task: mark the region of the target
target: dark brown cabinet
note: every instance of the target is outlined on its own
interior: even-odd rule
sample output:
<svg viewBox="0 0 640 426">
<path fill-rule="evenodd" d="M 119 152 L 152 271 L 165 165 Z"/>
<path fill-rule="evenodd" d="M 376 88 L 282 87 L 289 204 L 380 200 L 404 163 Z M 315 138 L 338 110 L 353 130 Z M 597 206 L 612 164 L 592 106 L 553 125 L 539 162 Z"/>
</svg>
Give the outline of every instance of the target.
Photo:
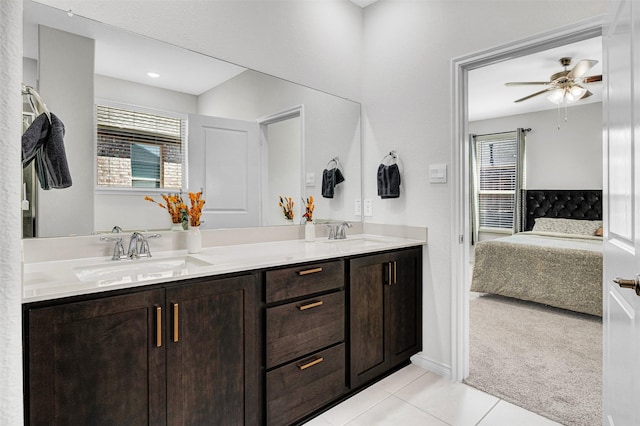
<svg viewBox="0 0 640 426">
<path fill-rule="evenodd" d="M 24 305 L 25 423 L 31 425 L 262 425 L 275 426 L 297 424 L 381 377 L 422 349 L 422 251 L 421 247 L 237 274 L 232 276 L 193 279 L 147 287 Z"/>
<path fill-rule="evenodd" d="M 267 425 L 272 426 L 289 425 L 301 419 L 346 393 L 345 322 L 344 261 L 338 260 L 316 264 L 266 271 L 266 324 L 265 328 L 266 342 L 266 407 Z"/>
<path fill-rule="evenodd" d="M 349 261 L 349 278 L 350 352 L 350 384 L 352 389 L 371 381 L 404 362 L 422 349 L 422 326 L 421 312 L 422 300 L 421 270 L 422 258 L 421 249 L 417 248 L 355 258 Z"/>
<path fill-rule="evenodd" d="M 167 354 L 167 417 L 169 425 L 253 425 L 259 423 L 259 362 L 256 287 L 253 275 L 216 280 L 205 284 L 182 285 L 166 289 L 168 334 L 166 346 Z"/>
<path fill-rule="evenodd" d="M 26 421 L 32 425 L 117 425 L 198 425 L 202 424 L 251 425 L 259 423 L 259 372 L 256 279 L 253 274 L 239 277 L 193 281 L 178 285 L 127 294 L 43 307 L 26 308 L 27 334 L 25 340 L 26 354 L 27 412 Z"/>
</svg>

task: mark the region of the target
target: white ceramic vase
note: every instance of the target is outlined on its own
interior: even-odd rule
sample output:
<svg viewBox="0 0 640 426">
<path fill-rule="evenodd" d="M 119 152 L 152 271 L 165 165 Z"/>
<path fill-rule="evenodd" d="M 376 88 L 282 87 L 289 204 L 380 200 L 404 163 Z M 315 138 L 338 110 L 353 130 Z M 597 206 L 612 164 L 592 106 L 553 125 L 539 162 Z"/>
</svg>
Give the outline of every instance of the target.
<svg viewBox="0 0 640 426">
<path fill-rule="evenodd" d="M 315 241 L 316 237 L 315 228 L 315 224 L 311 221 L 307 221 L 305 225 L 305 241 L 307 242 L 311 242 Z"/>
<path fill-rule="evenodd" d="M 188 253 L 198 253 L 202 251 L 202 245 L 201 232 L 199 227 L 190 227 L 187 231 L 187 249 Z"/>
</svg>

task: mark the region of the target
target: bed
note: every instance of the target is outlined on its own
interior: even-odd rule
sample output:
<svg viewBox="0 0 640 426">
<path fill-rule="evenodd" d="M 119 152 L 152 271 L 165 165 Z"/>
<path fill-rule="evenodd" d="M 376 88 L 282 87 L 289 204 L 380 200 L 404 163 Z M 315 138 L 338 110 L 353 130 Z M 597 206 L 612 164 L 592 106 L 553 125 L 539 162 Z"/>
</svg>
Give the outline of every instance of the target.
<svg viewBox="0 0 640 426">
<path fill-rule="evenodd" d="M 508 237 L 478 242 L 475 246 L 475 259 L 472 278 L 471 291 L 495 294 L 541 303 L 556 307 L 598 316 L 602 316 L 602 237 L 595 234 L 601 233 L 602 221 L 602 192 L 597 190 L 528 190 L 523 193 L 524 202 L 523 231 Z"/>
</svg>

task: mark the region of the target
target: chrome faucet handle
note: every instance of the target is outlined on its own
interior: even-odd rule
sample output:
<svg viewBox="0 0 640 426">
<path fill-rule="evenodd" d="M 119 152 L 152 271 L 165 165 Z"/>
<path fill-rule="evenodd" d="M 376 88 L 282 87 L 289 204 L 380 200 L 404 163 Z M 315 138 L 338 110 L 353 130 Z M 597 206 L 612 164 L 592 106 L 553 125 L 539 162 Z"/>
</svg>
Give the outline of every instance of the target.
<svg viewBox="0 0 640 426">
<path fill-rule="evenodd" d="M 122 233 L 123 231 L 121 227 L 117 225 L 112 228 L 111 233 Z"/>
<path fill-rule="evenodd" d="M 334 225 L 330 224 L 326 224 L 326 225 L 329 229 L 329 234 L 328 239 L 331 240 L 336 239 L 336 228 Z"/>
<path fill-rule="evenodd" d="M 339 223 L 337 232 L 336 239 L 346 239 L 346 231 L 345 227 L 347 228 L 351 228 L 352 226 L 349 222 L 344 222 L 340 224 Z"/>
<path fill-rule="evenodd" d="M 111 241 L 115 242 L 112 258 L 112 260 L 120 260 L 127 257 L 124 248 L 122 238 L 118 237 L 109 237 L 104 236 L 100 237 L 100 241 Z"/>
<path fill-rule="evenodd" d="M 142 234 L 140 234 L 141 238 L 138 256 L 143 257 L 141 256 L 148 257 L 152 257 L 149 246 L 148 239 L 156 238 L 160 238 L 162 236 L 159 234 L 153 234 L 146 236 Z"/>
</svg>

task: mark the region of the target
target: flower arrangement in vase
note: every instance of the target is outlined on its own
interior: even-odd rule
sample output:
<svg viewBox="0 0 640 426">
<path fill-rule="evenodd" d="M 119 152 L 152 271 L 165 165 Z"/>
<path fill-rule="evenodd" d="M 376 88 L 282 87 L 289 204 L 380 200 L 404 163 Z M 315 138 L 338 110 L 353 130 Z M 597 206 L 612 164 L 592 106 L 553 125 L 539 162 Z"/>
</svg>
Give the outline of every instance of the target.
<svg viewBox="0 0 640 426">
<path fill-rule="evenodd" d="M 306 219 L 305 228 L 305 241 L 310 242 L 315 241 L 315 225 L 313 222 L 313 212 L 315 208 L 313 196 L 309 196 L 306 200 L 306 203 L 303 198 L 303 202 L 305 202 L 305 212 L 302 218 Z"/>
<path fill-rule="evenodd" d="M 200 230 L 202 209 L 206 201 L 200 197 L 202 197 L 202 191 L 194 193 L 192 192 L 188 193 L 190 202 L 190 206 L 188 210 L 189 222 L 190 226 L 188 230 L 187 239 L 187 251 L 190 253 L 199 253 L 202 249 L 202 239 Z"/>
<path fill-rule="evenodd" d="M 188 214 L 191 227 L 198 227 L 201 223 L 200 219 L 205 200 L 201 198 L 202 194 L 202 191 L 196 192 L 198 193 L 189 192 L 190 206 L 188 210 Z"/>
<path fill-rule="evenodd" d="M 182 195 L 177 193 L 173 194 L 161 194 L 161 196 L 165 202 L 164 204 L 156 201 L 149 196 L 145 196 L 145 200 L 155 203 L 160 207 L 167 210 L 170 215 L 173 226 L 172 229 L 186 229 L 188 217 L 187 207 L 182 198 Z"/>
<path fill-rule="evenodd" d="M 306 222 L 312 222 L 313 220 L 313 213 L 314 209 L 315 209 L 313 196 L 309 196 L 306 200 L 306 203 L 304 199 L 303 198 L 303 202 L 305 202 L 305 214 L 302 216 L 304 217 Z"/>
<path fill-rule="evenodd" d="M 285 197 L 279 196 L 279 205 L 282 209 L 283 214 L 286 220 L 288 220 L 293 221 L 294 217 L 294 212 L 293 208 L 295 204 L 290 196 L 289 198 Z"/>
</svg>

